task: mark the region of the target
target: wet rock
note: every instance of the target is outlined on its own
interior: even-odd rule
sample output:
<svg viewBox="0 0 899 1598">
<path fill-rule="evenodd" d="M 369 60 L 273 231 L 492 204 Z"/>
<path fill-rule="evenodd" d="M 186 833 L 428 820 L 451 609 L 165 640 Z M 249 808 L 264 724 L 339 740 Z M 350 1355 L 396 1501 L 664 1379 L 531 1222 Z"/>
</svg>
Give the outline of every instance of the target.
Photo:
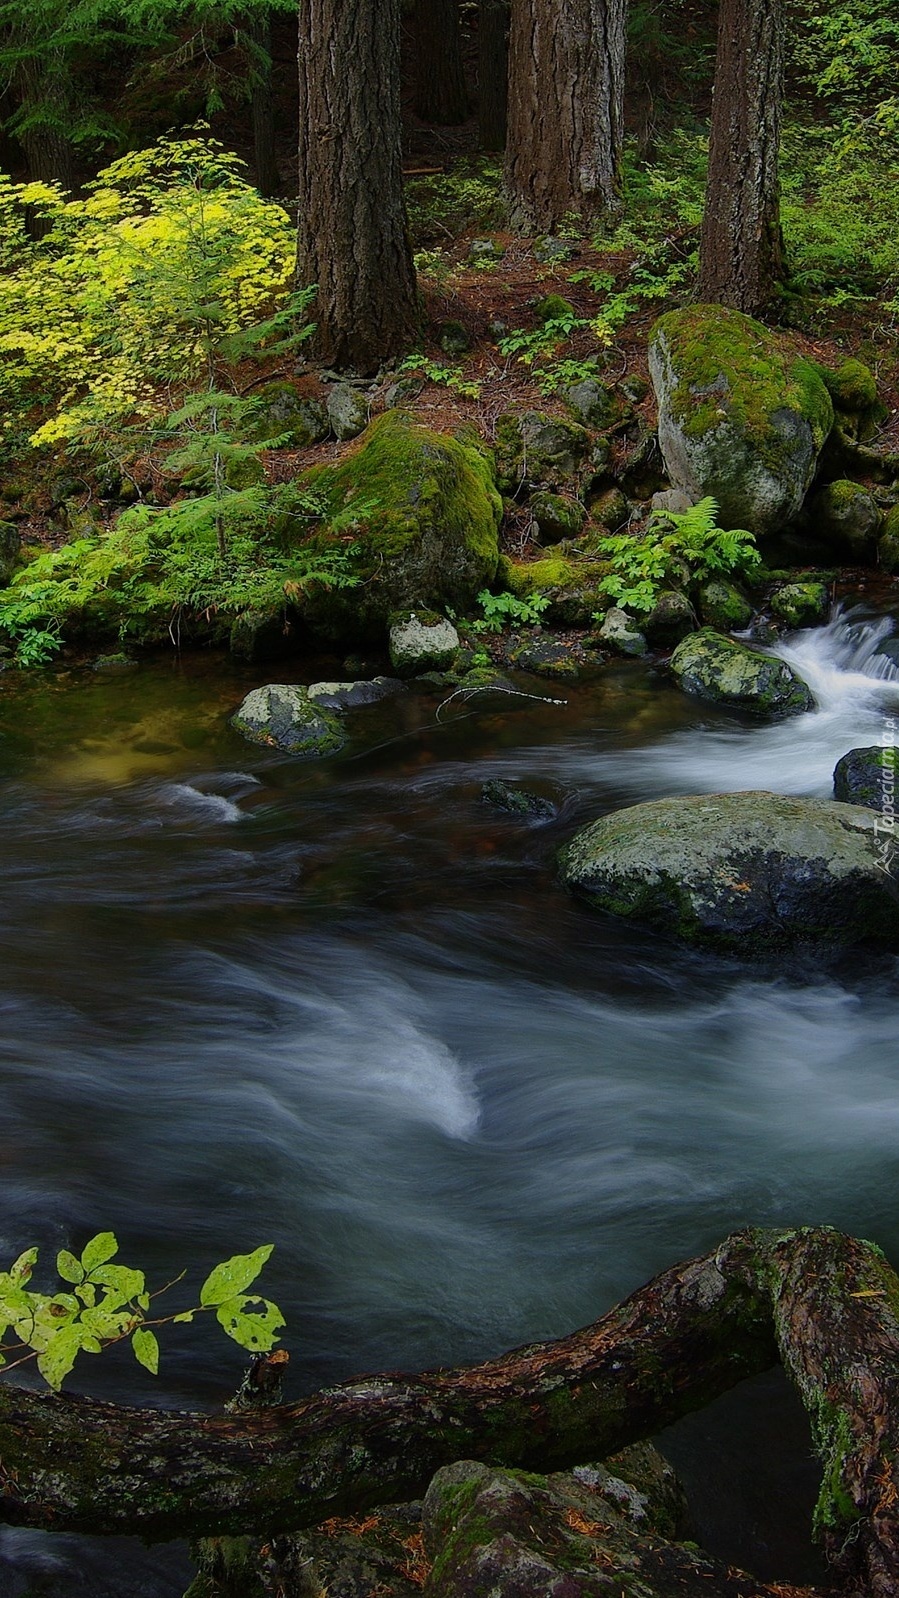
<svg viewBox="0 0 899 1598">
<path fill-rule="evenodd" d="M 510 655 L 510 663 L 520 670 L 562 681 L 575 681 L 579 679 L 585 667 L 597 663 L 597 657 L 589 654 L 582 646 L 548 638 L 537 637 L 523 641 L 514 647 Z"/>
<path fill-rule="evenodd" d="M 881 517 L 879 509 L 871 494 L 858 484 L 846 478 L 826 485 L 814 498 L 809 507 L 809 521 L 814 534 L 822 539 L 840 558 L 854 562 L 865 562 L 873 559 Z"/>
<path fill-rule="evenodd" d="M 709 628 L 704 628 L 679 644 L 671 660 L 671 669 L 679 684 L 685 691 L 701 699 L 766 717 L 779 718 L 800 714 L 813 708 L 814 700 L 809 687 L 786 662 L 754 650 Z"/>
<path fill-rule="evenodd" d="M 527 790 L 515 787 L 500 779 L 496 778 L 487 780 L 482 787 L 480 796 L 482 802 L 506 813 L 522 819 L 547 820 L 555 819 L 558 813 L 557 807 L 547 800 Z"/>
<path fill-rule="evenodd" d="M 740 631 L 748 627 L 753 617 L 753 608 L 746 596 L 736 586 L 716 578 L 705 583 L 700 587 L 697 597 L 701 615 L 706 626 L 721 632 Z"/>
<path fill-rule="evenodd" d="M 529 507 L 542 543 L 554 543 L 566 538 L 573 539 L 580 533 L 586 518 L 586 511 L 581 503 L 568 497 L 544 491 L 532 496 Z"/>
<path fill-rule="evenodd" d="M 601 818 L 577 834 L 561 856 L 565 885 L 595 908 L 640 921 L 690 941 L 752 954 L 810 944 L 841 946 L 863 943 L 899 948 L 899 859 L 894 863 L 875 829 L 876 817 L 860 806 L 794 798 L 761 792 L 671 798 L 637 805 Z"/>
<path fill-rule="evenodd" d="M 231 720 L 231 725 L 246 738 L 255 743 L 279 748 L 291 754 L 317 757 L 335 753 L 345 743 L 345 733 L 342 723 L 335 714 L 314 704 L 306 689 L 295 685 L 267 684 L 250 692 Z"/>
<path fill-rule="evenodd" d="M 389 649 L 391 664 L 400 677 L 409 677 L 432 670 L 446 671 L 452 664 L 460 645 L 458 632 L 450 621 L 436 613 L 423 609 L 416 609 L 393 620 L 389 633 Z"/>
<path fill-rule="evenodd" d="M 845 803 L 864 807 L 881 813 L 892 832 L 897 806 L 897 783 L 899 779 L 899 748 L 890 745 L 853 748 L 838 761 L 833 774 L 834 798 Z"/>
<path fill-rule="evenodd" d="M 770 608 L 774 615 L 791 627 L 810 626 L 825 619 L 829 610 L 829 590 L 823 583 L 790 583 L 774 590 L 770 597 Z"/>
<path fill-rule="evenodd" d="M 363 432 L 369 421 L 369 404 L 367 398 L 348 383 L 340 383 L 333 387 L 328 396 L 326 406 L 332 432 L 338 440 L 344 441 L 354 438 Z"/>
<path fill-rule="evenodd" d="M 100 674 L 115 675 L 126 674 L 137 670 L 139 662 L 123 653 L 116 653 L 98 656 L 92 663 L 91 670 Z"/>
<path fill-rule="evenodd" d="M 606 613 L 598 632 L 598 637 L 603 645 L 623 655 L 640 657 L 646 654 L 648 647 L 645 635 L 637 626 L 633 617 L 619 607 L 614 606 Z"/>
<path fill-rule="evenodd" d="M 793 355 L 773 333 L 751 318 L 720 306 L 696 305 L 664 315 L 656 324 L 650 338 L 650 367 L 659 408 L 659 440 L 670 482 L 697 500 L 711 494 L 719 504 L 719 524 L 726 528 L 746 528 L 760 536 L 773 533 L 797 514 L 814 476 L 817 459 L 833 423 L 833 404 L 815 365 Z"/>
<path fill-rule="evenodd" d="M 321 708 L 336 711 L 359 708 L 370 705 L 406 692 L 406 684 L 398 679 L 380 675 L 368 680 L 356 680 L 347 682 L 323 681 L 309 685 L 307 691 L 309 699 Z"/>
</svg>

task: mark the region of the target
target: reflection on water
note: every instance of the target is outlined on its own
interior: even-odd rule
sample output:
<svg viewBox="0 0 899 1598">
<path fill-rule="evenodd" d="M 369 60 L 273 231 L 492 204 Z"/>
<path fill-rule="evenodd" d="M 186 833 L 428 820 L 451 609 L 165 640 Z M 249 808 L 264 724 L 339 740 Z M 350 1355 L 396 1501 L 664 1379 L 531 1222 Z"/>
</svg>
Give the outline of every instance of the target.
<svg viewBox="0 0 899 1598">
<path fill-rule="evenodd" d="M 844 621 L 782 647 L 813 684 L 820 708 L 781 727 L 753 726 L 690 701 L 644 666 L 624 665 L 589 687 L 564 690 L 566 701 L 435 716 L 437 700 L 413 695 L 354 713 L 346 751 L 310 766 L 243 743 L 226 726 L 247 678 L 211 661 L 183 676 L 157 666 L 112 684 L 89 679 L 0 690 L 0 1250 L 78 1243 L 101 1226 L 117 1230 L 124 1255 L 162 1282 L 187 1266 L 195 1283 L 216 1258 L 272 1240 L 269 1288 L 288 1316 L 294 1393 L 367 1369 L 475 1358 L 586 1322 L 654 1272 L 749 1223 L 829 1222 L 876 1238 L 899 1259 L 899 1224 L 890 1201 L 899 1161 L 897 990 L 894 962 L 771 974 L 693 953 L 595 916 L 563 895 L 554 877 L 554 849 L 579 821 L 613 805 L 669 791 L 757 786 L 824 792 L 823 770 L 855 743 L 873 740 L 896 683 L 869 674 L 871 631 Z M 152 1401 L 217 1406 L 237 1383 L 241 1359 L 199 1328 L 170 1339 Z M 480 784 L 494 774 L 533 785 L 561 806 L 557 823 L 520 825 L 479 802 Z M 128 1575 L 95 1544 L 96 1592 L 167 1598 L 178 1578 L 157 1562 Z M 76 1559 L 65 1544 L 8 1535 L 0 1541 L 0 1588 L 38 1561 Z M 87 1371 L 93 1392 L 148 1400 L 148 1380 L 113 1353 Z M 801 1539 L 780 1537 L 775 1575 L 808 1570 Z M 798 1501 L 791 1481 L 767 1475 L 787 1525 Z M 735 1537 L 729 1547 L 764 1564 L 764 1551 Z"/>
</svg>

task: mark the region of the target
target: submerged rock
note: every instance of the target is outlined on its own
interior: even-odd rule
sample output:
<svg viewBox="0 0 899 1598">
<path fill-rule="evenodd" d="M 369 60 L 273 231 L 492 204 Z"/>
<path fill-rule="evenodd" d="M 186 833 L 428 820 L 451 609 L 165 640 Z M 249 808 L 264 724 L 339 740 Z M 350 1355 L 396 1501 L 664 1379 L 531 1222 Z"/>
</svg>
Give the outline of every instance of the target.
<svg viewBox="0 0 899 1598">
<path fill-rule="evenodd" d="M 783 717 L 799 714 L 814 708 L 814 699 L 808 686 L 786 662 L 754 650 L 709 628 L 704 628 L 679 644 L 671 659 L 671 669 L 683 690 L 701 699 L 764 716 Z"/>
<path fill-rule="evenodd" d="M 792 354 L 770 330 L 740 312 L 713 305 L 696 305 L 665 314 L 656 324 L 650 338 L 650 367 L 659 408 L 659 442 L 671 484 L 697 500 L 708 494 L 718 501 L 720 526 L 747 529 L 759 535 L 773 533 L 797 514 L 814 476 L 817 459 L 833 423 L 833 403 L 815 365 Z"/>
<path fill-rule="evenodd" d="M 296 685 L 267 684 L 252 691 L 246 696 L 239 709 L 231 719 L 231 725 L 245 737 L 254 743 L 276 747 L 295 755 L 322 756 L 334 753 L 346 742 L 343 724 L 334 713 L 315 704 L 305 688 Z"/>
<path fill-rule="evenodd" d="M 763 792 L 669 798 L 637 805 L 607 815 L 579 832 L 561 854 L 562 874 L 565 885 L 596 908 L 645 923 L 686 940 L 751 953 L 808 943 L 837 946 L 864 943 L 899 948 L 899 860 L 894 864 L 870 810 L 858 806 L 794 798 Z"/>
<path fill-rule="evenodd" d="M 498 778 L 488 780 L 483 784 L 480 795 L 482 802 L 506 813 L 524 819 L 549 820 L 556 818 L 558 808 L 547 800 L 536 794 L 524 789 L 517 788 Z"/>
<path fill-rule="evenodd" d="M 897 786 L 899 782 L 899 748 L 890 745 L 876 746 L 853 748 L 838 761 L 833 773 L 834 796 L 836 800 L 878 811 L 883 815 L 886 828 L 892 833 L 897 806 Z"/>
</svg>

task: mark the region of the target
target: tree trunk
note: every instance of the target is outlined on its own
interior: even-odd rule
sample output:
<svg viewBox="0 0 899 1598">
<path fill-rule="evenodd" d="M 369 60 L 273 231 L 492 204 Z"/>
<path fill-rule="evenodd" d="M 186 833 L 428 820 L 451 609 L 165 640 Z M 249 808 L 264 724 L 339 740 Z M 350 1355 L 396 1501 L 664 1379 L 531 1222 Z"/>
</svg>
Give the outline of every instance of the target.
<svg viewBox="0 0 899 1598">
<path fill-rule="evenodd" d="M 778 162 L 782 101 L 783 53 L 782 0 L 721 0 L 710 140 L 708 185 L 701 233 L 699 295 L 705 301 L 727 305 L 751 314 L 763 308 L 784 271 L 779 213 Z"/>
<path fill-rule="evenodd" d="M 512 226 L 525 233 L 550 232 L 571 217 L 586 229 L 599 218 L 619 208 L 627 0 L 525 0 L 512 0 L 509 58 L 508 131 L 506 177 Z"/>
<path fill-rule="evenodd" d="M 97 1533 L 131 1533 L 150 1539 L 296 1530 L 339 1514 L 419 1496 L 438 1467 L 463 1457 L 547 1472 L 604 1456 L 655 1433 L 781 1357 L 804 1401 L 824 1476 L 814 1524 L 846 1592 L 858 1589 L 869 1598 L 895 1598 L 899 1587 L 899 1282 L 878 1249 L 821 1227 L 788 1232 L 747 1231 L 733 1235 L 711 1253 L 665 1272 L 594 1324 L 557 1341 L 526 1346 L 484 1365 L 410 1375 L 381 1374 L 329 1389 L 296 1403 L 251 1414 L 216 1416 L 138 1410 L 0 1386 L 0 1518 L 10 1524 Z"/>
<path fill-rule="evenodd" d="M 480 148 L 485 151 L 502 151 L 506 144 L 507 121 L 508 48 L 509 0 L 479 0 L 478 19 L 478 73 L 479 95 L 478 103 Z"/>
<path fill-rule="evenodd" d="M 413 21 L 415 44 L 416 76 L 415 112 L 422 120 L 440 125 L 455 125 L 466 121 L 468 114 L 468 97 L 462 60 L 459 0 L 416 0 Z"/>
<path fill-rule="evenodd" d="M 273 85 L 271 17 L 266 13 L 255 12 L 242 17 L 239 31 L 244 35 L 248 49 L 248 75 L 253 131 L 255 181 L 260 193 L 269 197 L 277 191 L 279 179 L 276 157 L 275 132 L 275 115 Z"/>
<path fill-rule="evenodd" d="M 369 373 L 408 348 L 415 335 L 418 319 L 415 279 L 409 244 L 402 187 L 399 88 L 400 38 L 400 0 L 382 0 L 377 7 L 363 0 L 303 0 L 299 13 L 299 79 L 300 97 L 298 283 L 317 284 L 315 352 L 328 365 Z"/>
</svg>

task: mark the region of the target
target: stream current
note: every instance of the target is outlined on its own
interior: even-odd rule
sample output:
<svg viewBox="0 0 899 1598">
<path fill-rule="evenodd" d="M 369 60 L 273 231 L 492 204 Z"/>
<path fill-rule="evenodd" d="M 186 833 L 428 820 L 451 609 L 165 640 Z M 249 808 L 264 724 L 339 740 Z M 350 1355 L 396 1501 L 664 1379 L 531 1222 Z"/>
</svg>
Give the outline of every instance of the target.
<svg viewBox="0 0 899 1598">
<path fill-rule="evenodd" d="M 659 936 L 597 916 L 567 897 L 554 878 L 554 850 L 581 823 L 612 808 L 661 795 L 758 787 L 827 798 L 836 759 L 852 747 L 879 742 L 899 703 L 899 668 L 880 649 L 897 624 L 856 610 L 778 646 L 811 685 L 818 709 L 766 727 L 686 698 L 648 665 L 624 662 L 587 686 L 520 680 L 535 697 L 441 702 L 416 693 L 350 714 L 347 749 L 331 760 L 308 765 L 242 742 L 226 718 L 259 676 L 215 658 L 147 666 L 121 679 L 76 672 L 0 684 L 0 1264 L 37 1242 L 46 1260 L 104 1228 L 117 1231 L 122 1259 L 161 1284 L 186 1268 L 195 1287 L 218 1260 L 272 1241 L 276 1250 L 260 1284 L 287 1316 L 291 1397 L 363 1371 L 473 1360 L 587 1323 L 654 1273 L 744 1225 L 826 1223 L 875 1239 L 899 1262 L 899 964 L 869 955 L 771 969 L 685 950 Z M 661 1441 L 692 1491 L 700 1531 L 711 1548 L 774 1579 L 819 1578 L 806 1533 L 817 1482 L 803 1419 L 781 1376 L 769 1375 L 674 1428 Z M 0 1597 L 177 1598 L 190 1576 L 186 1551 L 0 1529 Z M 243 1359 L 220 1332 L 170 1327 L 156 1384 L 120 1351 L 81 1361 L 69 1385 L 130 1402 L 216 1408 L 234 1391 Z M 560 805 L 556 822 L 522 824 L 479 802 L 489 776 L 530 787 Z"/>
</svg>

